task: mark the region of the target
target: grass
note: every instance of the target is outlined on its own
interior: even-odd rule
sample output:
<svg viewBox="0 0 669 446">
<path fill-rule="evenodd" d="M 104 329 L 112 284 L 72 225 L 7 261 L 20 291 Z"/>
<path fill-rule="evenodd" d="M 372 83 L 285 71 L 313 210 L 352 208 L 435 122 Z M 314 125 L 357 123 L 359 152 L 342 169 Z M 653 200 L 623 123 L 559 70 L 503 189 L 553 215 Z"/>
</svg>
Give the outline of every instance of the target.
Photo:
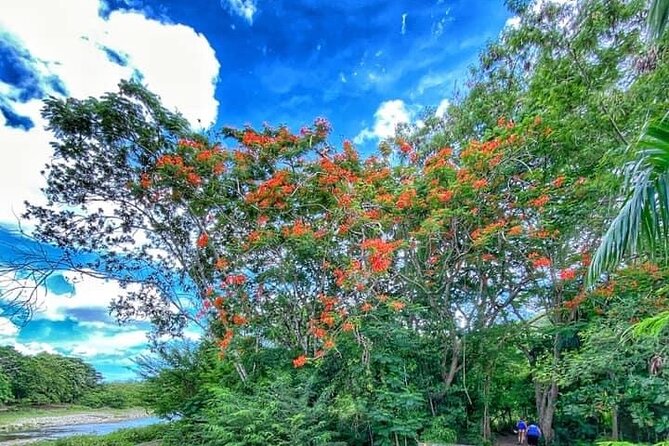
<svg viewBox="0 0 669 446">
<path fill-rule="evenodd" d="M 147 427 L 123 429 L 104 436 L 75 436 L 63 439 L 43 441 L 32 443 L 31 446 L 140 446 L 160 446 L 162 436 L 166 429 L 166 425 L 152 425 Z"/>
</svg>

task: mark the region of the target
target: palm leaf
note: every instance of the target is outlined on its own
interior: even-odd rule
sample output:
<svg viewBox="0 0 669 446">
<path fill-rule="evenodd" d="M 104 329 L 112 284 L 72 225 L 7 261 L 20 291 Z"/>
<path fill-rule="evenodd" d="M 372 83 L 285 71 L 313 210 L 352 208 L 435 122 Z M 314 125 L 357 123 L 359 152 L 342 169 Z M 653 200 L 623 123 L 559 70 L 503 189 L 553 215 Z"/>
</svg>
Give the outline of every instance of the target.
<svg viewBox="0 0 669 446">
<path fill-rule="evenodd" d="M 606 271 L 610 271 L 620 264 L 627 257 L 636 256 L 639 252 L 644 251 L 652 255 L 659 251 L 664 258 L 669 257 L 669 121 L 663 120 L 648 126 L 636 146 L 637 154 L 635 162 L 627 175 L 625 200 L 622 207 L 604 236 L 594 256 L 588 272 L 588 283 L 592 284 Z"/>
<path fill-rule="evenodd" d="M 634 335 L 637 337 L 652 337 L 657 338 L 668 325 L 669 327 L 669 311 L 664 311 L 654 316 L 646 318 L 634 325 L 632 330 Z"/>
<path fill-rule="evenodd" d="M 666 28 L 669 17 L 669 0 L 652 0 L 650 5 L 648 19 L 648 30 L 650 38 L 654 41 L 658 41 L 661 37 Z"/>
</svg>

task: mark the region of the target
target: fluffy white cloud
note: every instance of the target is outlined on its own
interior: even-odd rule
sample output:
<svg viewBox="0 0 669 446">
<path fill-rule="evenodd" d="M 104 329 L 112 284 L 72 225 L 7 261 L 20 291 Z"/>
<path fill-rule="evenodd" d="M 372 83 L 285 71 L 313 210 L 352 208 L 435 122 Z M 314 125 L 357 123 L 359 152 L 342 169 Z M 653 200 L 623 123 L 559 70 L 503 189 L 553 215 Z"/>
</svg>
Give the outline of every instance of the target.
<svg viewBox="0 0 669 446">
<path fill-rule="evenodd" d="M 254 17 L 257 12 L 257 5 L 255 0 L 221 0 L 221 5 L 228 8 L 229 10 L 245 19 L 249 24 L 252 24 Z"/>
<path fill-rule="evenodd" d="M 85 341 L 73 341 L 60 343 L 59 347 L 70 351 L 70 354 L 80 357 L 92 357 L 100 355 L 123 355 L 130 349 L 145 346 L 147 342 L 146 336 L 146 332 L 139 330 L 129 330 L 110 335 L 103 331 L 91 332 Z"/>
<path fill-rule="evenodd" d="M 515 29 L 516 29 L 520 26 L 521 20 L 519 16 L 512 16 L 506 20 L 504 28 Z"/>
<path fill-rule="evenodd" d="M 107 311 L 112 300 L 118 296 L 134 288 L 130 284 L 126 289 L 122 289 L 117 281 L 99 278 L 72 271 L 58 271 L 53 274 L 60 274 L 73 287 L 74 291 L 67 293 L 55 293 L 42 286 L 37 286 L 32 279 L 18 279 L 11 273 L 0 274 L 0 287 L 6 289 L 13 287 L 22 287 L 27 290 L 35 290 L 33 300 L 36 309 L 33 316 L 35 320 L 47 319 L 53 321 L 62 321 L 71 316 L 71 311 L 79 309 Z"/>
<path fill-rule="evenodd" d="M 383 102 L 374 114 L 375 122 L 372 129 L 366 128 L 359 133 L 354 139 L 355 144 L 359 144 L 369 139 L 383 139 L 392 137 L 395 133 L 398 124 L 410 123 L 412 116 L 403 100 L 396 99 Z"/>
<path fill-rule="evenodd" d="M 27 355 L 35 355 L 42 352 L 55 354 L 57 352 L 53 346 L 47 343 L 41 342 L 29 342 L 27 343 L 13 342 L 8 345 L 15 347 L 14 348 L 20 353 Z"/>
<path fill-rule="evenodd" d="M 16 50 L 24 69 L 33 74 L 24 82 L 33 82 L 28 87 L 38 94 L 60 95 L 62 88 L 73 97 L 97 96 L 115 89 L 120 80 L 138 76 L 153 91 L 159 95 L 168 108 L 177 109 L 195 126 L 207 126 L 216 119 L 218 104 L 214 94 L 220 66 L 213 49 L 204 36 L 187 26 L 162 22 L 148 18 L 138 11 L 113 11 L 104 18 L 99 14 L 107 7 L 102 0 L 7 0 L 0 3 L 0 38 Z M 30 118 L 35 125 L 29 130 L 6 126 L 5 118 L 0 117 L 0 136 L 5 152 L 0 171 L 0 223 L 17 223 L 14 215 L 22 212 L 24 199 L 35 201 L 40 195 L 39 188 L 42 183 L 39 172 L 52 152 L 48 144 L 51 137 L 44 129 L 45 123 L 39 115 L 41 101 L 37 99 L 23 103 L 19 99 L 20 90 L 14 86 L 0 83 L 0 100 L 12 107 L 17 114 Z"/>
<path fill-rule="evenodd" d="M 5 317 L 0 317 L 0 339 L 9 338 L 13 337 L 17 335 L 19 330 L 18 328 L 12 321 Z"/>
<path fill-rule="evenodd" d="M 435 116 L 439 117 L 443 117 L 445 114 L 447 110 L 450 105 L 450 101 L 447 99 L 443 99 L 439 104 L 435 112 Z"/>
</svg>

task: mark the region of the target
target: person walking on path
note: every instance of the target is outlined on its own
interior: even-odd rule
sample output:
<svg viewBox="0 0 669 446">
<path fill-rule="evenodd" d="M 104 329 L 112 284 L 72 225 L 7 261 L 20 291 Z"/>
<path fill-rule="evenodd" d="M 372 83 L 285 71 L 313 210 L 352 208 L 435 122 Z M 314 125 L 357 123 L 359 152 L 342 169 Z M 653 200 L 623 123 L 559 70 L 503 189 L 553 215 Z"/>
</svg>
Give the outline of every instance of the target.
<svg viewBox="0 0 669 446">
<path fill-rule="evenodd" d="M 526 434 L 527 438 L 527 442 L 529 446 L 537 446 L 540 438 L 542 434 L 540 428 L 534 424 L 530 424 L 527 428 Z"/>
<path fill-rule="evenodd" d="M 518 435 L 518 444 L 522 446 L 525 442 L 525 437 L 527 426 L 525 420 L 521 417 L 517 423 L 516 428 Z"/>
</svg>

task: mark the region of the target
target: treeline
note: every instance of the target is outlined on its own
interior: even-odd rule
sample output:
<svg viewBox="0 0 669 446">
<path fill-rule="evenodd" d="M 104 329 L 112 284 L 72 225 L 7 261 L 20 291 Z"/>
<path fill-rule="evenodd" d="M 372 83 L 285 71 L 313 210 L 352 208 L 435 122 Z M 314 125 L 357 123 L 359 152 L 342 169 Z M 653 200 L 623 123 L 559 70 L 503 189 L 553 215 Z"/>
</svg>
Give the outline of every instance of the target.
<svg viewBox="0 0 669 446">
<path fill-rule="evenodd" d="M 76 404 L 91 407 L 103 407 L 124 408 L 146 406 L 146 399 L 143 383 L 138 382 L 124 383 L 102 383 L 100 373 L 91 365 L 78 358 L 68 357 L 56 354 L 42 353 L 35 355 L 22 355 L 11 346 L 0 347 L 0 403 L 11 406 L 65 404 Z"/>
</svg>

